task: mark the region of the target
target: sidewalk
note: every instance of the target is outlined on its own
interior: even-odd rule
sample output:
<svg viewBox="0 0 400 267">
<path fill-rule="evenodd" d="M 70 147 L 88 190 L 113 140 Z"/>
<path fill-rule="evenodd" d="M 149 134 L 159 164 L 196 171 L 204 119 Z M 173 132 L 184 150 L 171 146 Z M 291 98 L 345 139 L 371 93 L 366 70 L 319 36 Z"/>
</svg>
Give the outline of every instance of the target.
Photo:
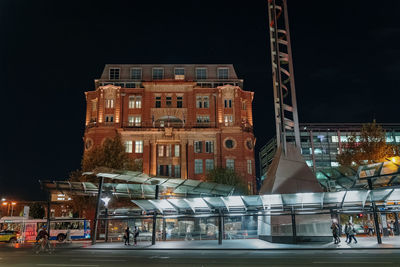
<svg viewBox="0 0 400 267">
<path fill-rule="evenodd" d="M 218 240 L 186 241 L 157 241 L 153 247 L 150 242 L 138 242 L 138 246 L 126 246 L 122 243 L 98 243 L 94 245 L 85 246 L 84 249 L 105 249 L 103 250 L 114 249 L 130 250 L 141 249 L 147 249 L 151 250 L 155 249 L 168 250 L 224 250 L 228 249 L 241 250 L 293 250 L 316 249 L 324 249 L 328 250 L 333 249 L 392 249 L 396 248 L 400 249 L 400 237 L 383 238 L 381 246 L 377 244 L 376 237 L 357 237 L 358 243 L 345 244 L 345 238 L 340 239 L 343 241 L 337 246 L 333 242 L 329 243 L 312 243 L 290 244 L 285 244 L 271 243 L 258 239 L 223 240 L 222 245 L 218 245 Z"/>
</svg>

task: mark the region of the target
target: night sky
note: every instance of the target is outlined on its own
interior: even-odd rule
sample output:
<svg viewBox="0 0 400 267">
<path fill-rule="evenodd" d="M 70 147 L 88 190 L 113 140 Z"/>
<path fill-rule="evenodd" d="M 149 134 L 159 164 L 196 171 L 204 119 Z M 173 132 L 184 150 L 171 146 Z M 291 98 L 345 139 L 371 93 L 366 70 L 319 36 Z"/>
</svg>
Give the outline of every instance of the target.
<svg viewBox="0 0 400 267">
<path fill-rule="evenodd" d="M 172 1 L 55 1 L 1 0 L 0 5 L 0 58 L 1 113 L 0 196 L 29 200 L 43 199 L 38 180 L 66 179 L 69 172 L 79 168 L 82 154 L 85 112 L 85 92 L 94 88 L 94 79 L 99 78 L 105 63 L 212 64 L 233 63 L 239 77 L 244 79 L 245 90 L 255 91 L 254 111 L 255 131 L 258 149 L 275 134 L 273 106 L 270 55 L 266 1 Z M 375 118 L 379 122 L 399 122 L 400 42 L 400 0 L 373 1 L 302 1 L 288 0 L 288 6 L 300 122 L 369 122 Z"/>
</svg>

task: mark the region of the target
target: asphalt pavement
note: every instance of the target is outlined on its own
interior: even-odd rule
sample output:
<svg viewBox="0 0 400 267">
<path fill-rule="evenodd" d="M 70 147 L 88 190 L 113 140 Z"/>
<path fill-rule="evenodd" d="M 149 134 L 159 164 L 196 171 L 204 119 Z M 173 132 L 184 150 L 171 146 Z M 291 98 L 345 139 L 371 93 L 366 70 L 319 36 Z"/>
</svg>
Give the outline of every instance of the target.
<svg viewBox="0 0 400 267">
<path fill-rule="evenodd" d="M 55 266 L 83 267 L 118 266 L 256 266 L 260 265 L 265 266 L 400 266 L 400 249 L 348 250 L 320 250 L 316 249 L 302 250 L 197 250 L 119 250 L 115 249 L 109 250 L 102 250 L 86 248 L 64 249 L 57 249 L 51 254 L 34 254 L 31 249 L 27 247 L 18 249 L 4 246 L 0 248 L 0 266 Z"/>
</svg>

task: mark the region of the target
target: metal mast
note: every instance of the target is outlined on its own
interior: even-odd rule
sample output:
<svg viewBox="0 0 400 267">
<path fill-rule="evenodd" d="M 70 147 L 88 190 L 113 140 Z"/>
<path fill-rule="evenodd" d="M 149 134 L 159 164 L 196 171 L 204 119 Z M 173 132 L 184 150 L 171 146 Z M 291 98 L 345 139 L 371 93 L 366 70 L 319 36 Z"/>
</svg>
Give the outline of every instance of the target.
<svg viewBox="0 0 400 267">
<path fill-rule="evenodd" d="M 268 0 L 268 11 L 270 35 L 271 58 L 272 64 L 275 115 L 277 146 L 282 145 L 283 151 L 287 152 L 286 137 L 287 132 L 294 132 L 296 147 L 300 148 L 300 139 L 298 118 L 296 98 L 292 57 L 288 20 L 287 5 L 286 0 Z"/>
</svg>

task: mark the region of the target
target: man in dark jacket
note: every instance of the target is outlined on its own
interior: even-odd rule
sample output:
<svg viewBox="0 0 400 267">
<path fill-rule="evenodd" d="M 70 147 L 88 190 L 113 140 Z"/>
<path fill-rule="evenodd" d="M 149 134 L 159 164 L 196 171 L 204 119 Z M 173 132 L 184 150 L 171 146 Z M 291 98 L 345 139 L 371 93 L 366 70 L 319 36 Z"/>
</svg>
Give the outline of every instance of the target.
<svg viewBox="0 0 400 267">
<path fill-rule="evenodd" d="M 129 226 L 127 226 L 127 229 L 126 227 L 124 238 L 125 236 L 125 245 L 130 245 L 130 233 L 131 233 L 129 229 Z"/>
</svg>

